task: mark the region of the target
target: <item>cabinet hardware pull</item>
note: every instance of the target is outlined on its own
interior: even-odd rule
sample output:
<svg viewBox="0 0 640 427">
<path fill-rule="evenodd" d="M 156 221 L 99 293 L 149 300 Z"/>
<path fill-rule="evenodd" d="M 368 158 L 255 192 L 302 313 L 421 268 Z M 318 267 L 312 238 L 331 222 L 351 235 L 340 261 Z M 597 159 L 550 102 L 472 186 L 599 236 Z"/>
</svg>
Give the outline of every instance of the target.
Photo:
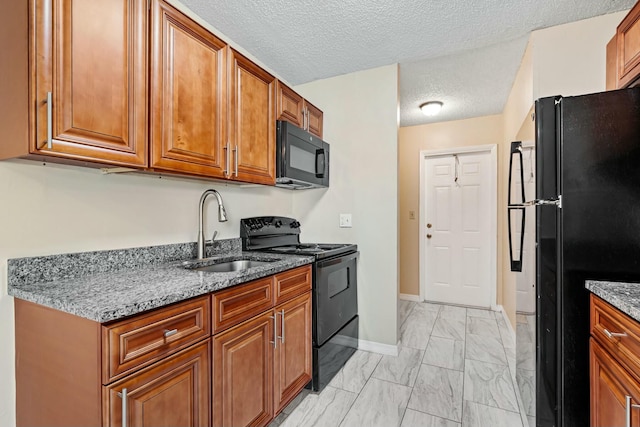
<svg viewBox="0 0 640 427">
<path fill-rule="evenodd" d="M 172 336 L 178 333 L 178 329 L 166 330 L 165 328 L 164 333 L 164 337 L 167 338 Z"/>
<path fill-rule="evenodd" d="M 123 388 L 122 391 L 117 393 L 118 396 L 122 398 L 122 416 L 121 427 L 127 427 L 128 423 L 127 416 L 127 388 Z"/>
<path fill-rule="evenodd" d="M 229 175 L 230 154 L 229 147 L 229 143 L 228 140 L 226 144 L 223 148 L 225 152 L 225 159 L 226 159 L 225 163 L 225 167 L 223 171 L 224 175 L 227 176 Z"/>
<path fill-rule="evenodd" d="M 282 317 L 282 329 L 281 327 L 282 332 L 281 339 L 281 343 L 284 344 L 285 342 L 285 310 L 283 309 L 280 314 Z"/>
<path fill-rule="evenodd" d="M 234 149 L 235 167 L 235 176 L 238 177 L 238 145 L 236 144 Z"/>
<path fill-rule="evenodd" d="M 627 335 L 627 333 L 619 333 L 611 332 L 607 329 L 605 327 L 604 331 L 605 335 L 609 338 L 611 339 L 619 337 L 626 337 Z"/>
<path fill-rule="evenodd" d="M 631 424 L 631 410 L 640 408 L 640 405 L 634 404 L 632 402 L 632 397 L 627 395 L 625 396 L 626 402 L 625 406 L 626 418 L 626 427 L 632 427 Z"/>
<path fill-rule="evenodd" d="M 271 319 L 273 319 L 274 329 L 274 340 L 269 342 L 272 343 L 274 345 L 274 349 L 277 348 L 277 338 L 278 340 L 277 331 L 277 316 L 270 316 Z"/>
<path fill-rule="evenodd" d="M 52 138 L 53 140 L 52 133 L 52 92 L 47 92 L 47 101 L 46 99 L 47 107 L 47 147 L 48 149 L 52 149 Z"/>
</svg>

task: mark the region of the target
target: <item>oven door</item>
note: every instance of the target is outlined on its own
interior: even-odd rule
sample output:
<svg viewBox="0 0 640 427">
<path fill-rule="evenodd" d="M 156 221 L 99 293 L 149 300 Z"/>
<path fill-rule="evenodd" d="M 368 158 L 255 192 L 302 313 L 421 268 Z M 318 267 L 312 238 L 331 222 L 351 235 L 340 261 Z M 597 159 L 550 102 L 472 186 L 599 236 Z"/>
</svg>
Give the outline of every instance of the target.
<svg viewBox="0 0 640 427">
<path fill-rule="evenodd" d="M 357 252 L 316 262 L 316 273 L 313 314 L 314 318 L 313 342 L 314 346 L 321 346 L 355 316 L 357 315 L 357 261 L 360 252 Z"/>
<path fill-rule="evenodd" d="M 288 122 L 278 121 L 277 126 L 277 137 L 276 182 L 278 186 L 285 186 L 293 188 L 329 187 L 329 144 Z"/>
</svg>

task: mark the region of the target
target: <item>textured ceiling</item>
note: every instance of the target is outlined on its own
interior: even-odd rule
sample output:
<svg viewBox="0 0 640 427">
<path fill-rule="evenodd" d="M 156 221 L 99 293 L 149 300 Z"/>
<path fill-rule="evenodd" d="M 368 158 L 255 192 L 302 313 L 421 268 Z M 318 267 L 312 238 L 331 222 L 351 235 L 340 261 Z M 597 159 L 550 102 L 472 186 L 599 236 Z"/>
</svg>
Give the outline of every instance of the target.
<svg viewBox="0 0 640 427">
<path fill-rule="evenodd" d="M 501 113 L 525 48 L 527 35 L 533 30 L 627 9 L 634 4 L 635 0 L 391 0 L 181 0 L 191 9 L 293 85 L 395 63 L 400 63 L 401 126 Z M 429 99 L 441 99 L 446 105 L 436 120 L 417 114 L 417 105 Z"/>
</svg>

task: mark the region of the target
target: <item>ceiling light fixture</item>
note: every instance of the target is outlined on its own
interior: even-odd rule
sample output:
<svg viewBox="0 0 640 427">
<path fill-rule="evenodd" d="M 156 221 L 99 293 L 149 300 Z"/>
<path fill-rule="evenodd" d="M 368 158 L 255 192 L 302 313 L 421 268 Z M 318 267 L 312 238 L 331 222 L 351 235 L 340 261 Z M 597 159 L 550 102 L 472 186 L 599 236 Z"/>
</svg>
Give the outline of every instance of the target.
<svg viewBox="0 0 640 427">
<path fill-rule="evenodd" d="M 434 116 L 438 114 L 442 108 L 443 107 L 443 103 L 439 101 L 430 101 L 420 105 L 420 107 L 419 107 L 424 115 L 429 116 Z"/>
</svg>

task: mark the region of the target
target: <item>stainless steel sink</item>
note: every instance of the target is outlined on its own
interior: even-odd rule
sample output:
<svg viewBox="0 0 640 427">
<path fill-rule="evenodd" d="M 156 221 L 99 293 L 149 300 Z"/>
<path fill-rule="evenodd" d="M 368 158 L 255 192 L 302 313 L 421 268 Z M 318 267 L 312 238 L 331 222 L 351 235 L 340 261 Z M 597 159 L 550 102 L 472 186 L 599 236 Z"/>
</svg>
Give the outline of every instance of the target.
<svg viewBox="0 0 640 427">
<path fill-rule="evenodd" d="M 265 265 L 270 263 L 271 261 L 242 260 L 241 260 L 225 262 L 193 268 L 193 270 L 208 272 L 232 272 L 244 270 L 254 267 Z"/>
</svg>

